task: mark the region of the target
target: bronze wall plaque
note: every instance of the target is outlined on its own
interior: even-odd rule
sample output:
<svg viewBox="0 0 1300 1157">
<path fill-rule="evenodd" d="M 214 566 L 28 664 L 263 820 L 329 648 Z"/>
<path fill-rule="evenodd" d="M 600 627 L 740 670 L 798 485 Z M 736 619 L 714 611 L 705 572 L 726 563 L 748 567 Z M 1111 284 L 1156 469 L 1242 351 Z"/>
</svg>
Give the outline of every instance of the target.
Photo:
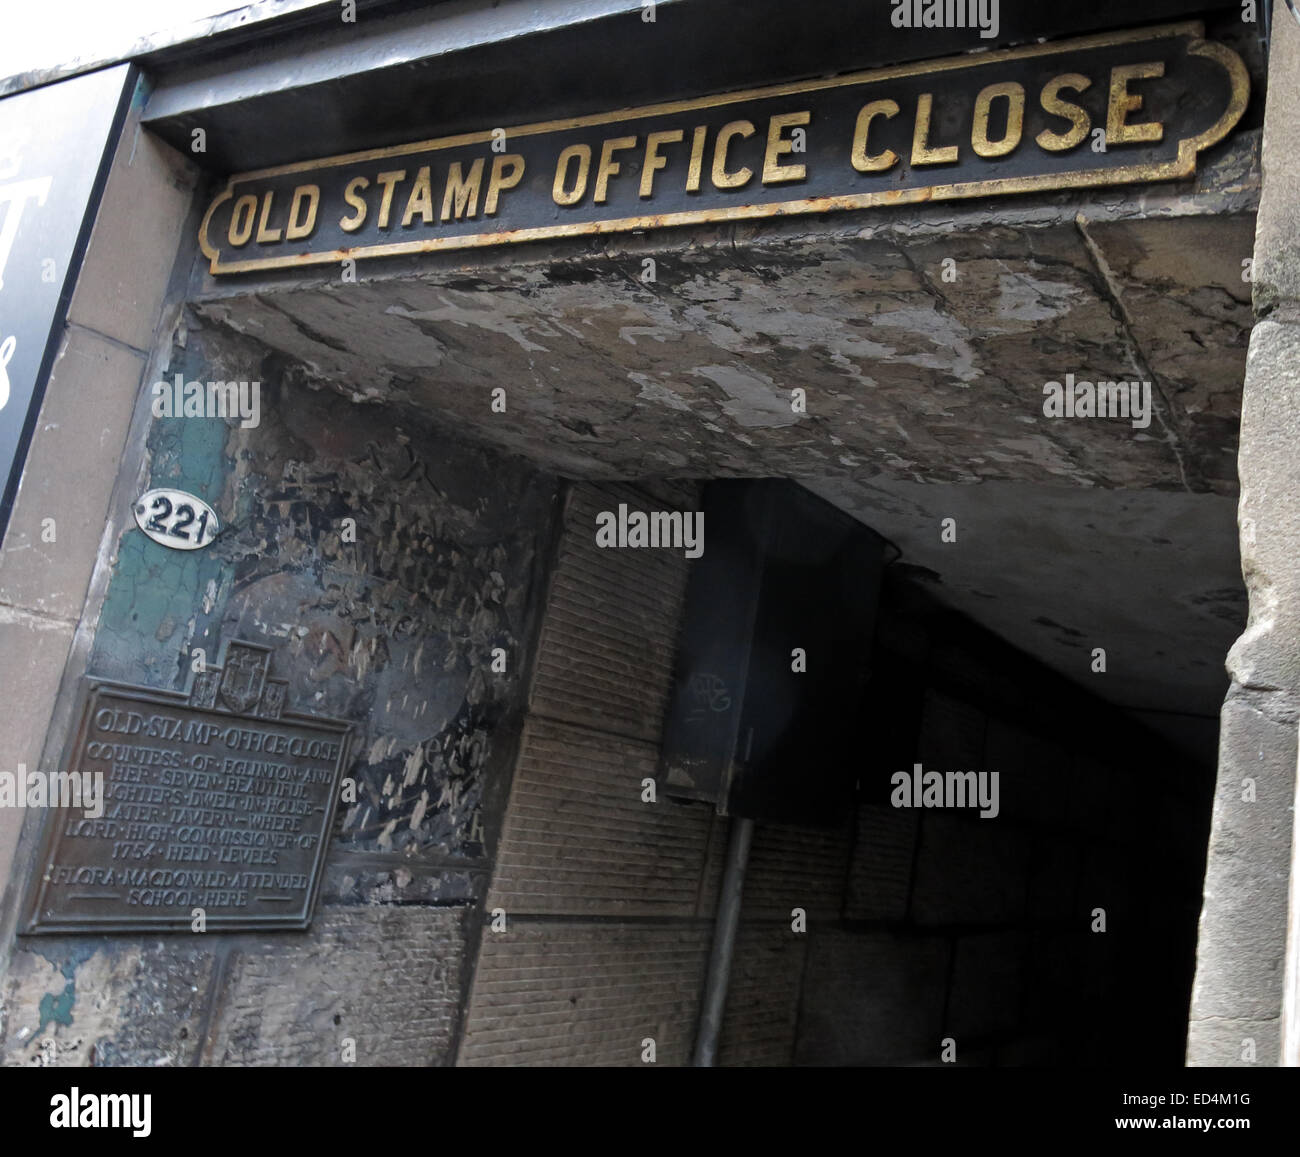
<svg viewBox="0 0 1300 1157">
<path fill-rule="evenodd" d="M 1249 97 L 1249 76 L 1241 59 L 1223 44 L 1205 40 L 1201 23 L 1186 23 L 953 57 L 837 77 L 562 120 L 483 131 L 233 175 L 213 199 L 199 229 L 199 243 L 214 275 L 594 234 L 1044 190 L 1187 178 L 1195 173 L 1199 153 L 1221 141 L 1241 118 Z"/>
<path fill-rule="evenodd" d="M 87 681 L 79 724 L 60 770 L 102 775 L 103 797 L 94 807 L 56 810 L 46 828 L 41 874 L 31 888 L 25 933 L 192 930 L 199 908 L 207 930 L 305 929 L 311 921 L 349 743 L 351 726 L 343 721 L 285 711 L 285 683 L 269 677 L 270 649 L 253 643 L 229 642 L 223 665 L 197 674 L 187 695 L 104 681 Z"/>
</svg>

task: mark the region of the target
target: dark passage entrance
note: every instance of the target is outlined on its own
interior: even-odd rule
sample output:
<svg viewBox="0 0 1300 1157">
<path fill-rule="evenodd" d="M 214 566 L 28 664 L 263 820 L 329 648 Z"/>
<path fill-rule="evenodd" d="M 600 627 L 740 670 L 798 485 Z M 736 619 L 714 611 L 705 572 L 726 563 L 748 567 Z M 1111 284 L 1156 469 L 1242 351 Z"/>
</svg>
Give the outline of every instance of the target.
<svg viewBox="0 0 1300 1157">
<path fill-rule="evenodd" d="M 918 567 L 886 566 L 888 545 L 791 483 L 714 482 L 702 490 L 709 549 L 692 567 L 663 752 L 662 790 L 681 797 L 713 800 L 735 823 L 757 821 L 758 871 L 789 875 L 771 885 L 799 899 L 787 913 L 771 911 L 771 896 L 742 901 L 738 948 L 726 980 L 737 984 L 730 1024 L 779 1016 L 762 981 L 781 940 L 798 947 L 782 967 L 799 960 L 790 1061 L 809 1064 L 1111 1065 L 1120 1060 L 1176 1065 L 1182 1058 L 1213 770 L 933 598 Z M 773 853 L 782 829 L 806 841 L 806 859 L 841 862 L 845 870 L 799 880 L 809 865 Z"/>
<path fill-rule="evenodd" d="M 492 731 L 497 771 L 475 771 L 461 792 L 434 785 L 422 818 L 482 798 L 482 833 L 454 1057 L 456 1063 L 639 1063 L 649 1040 L 661 1065 L 691 1061 L 734 815 L 754 818 L 716 1063 L 1098 1065 L 1182 1058 L 1225 653 L 1245 618 L 1236 548 L 1234 446 L 1250 302 L 1237 254 L 1249 251 L 1253 217 L 1212 192 L 1200 201 L 1146 199 L 1094 224 L 1077 204 L 968 211 L 957 229 L 864 214 L 852 223 L 774 224 L 725 238 L 665 234 L 654 249 L 529 257 L 472 271 L 451 262 L 355 285 L 282 285 L 213 294 L 192 307 L 223 376 L 280 379 L 286 415 L 305 397 L 329 398 L 330 421 L 301 439 L 330 463 L 355 408 L 441 447 L 471 448 L 559 495 L 553 550 L 537 555 L 539 632 L 507 647 L 523 720 Z M 1049 413 L 1044 389 L 1067 377 L 1153 382 L 1150 424 Z M 711 514 L 710 484 L 756 488 L 740 479 L 773 479 L 801 507 L 760 550 L 739 547 L 742 512 Z M 674 766 L 674 691 L 710 719 L 742 671 L 755 682 L 717 744 Z M 702 547 L 597 540 L 621 511 L 704 516 Z M 474 525 L 478 482 L 450 493 L 442 481 L 420 501 Z M 374 740 L 376 783 L 403 785 L 408 755 Z M 384 807 L 370 819 L 379 840 L 406 839 L 407 818 Z M 711 601 L 692 603 L 691 578 L 721 568 Z M 434 600 L 427 655 L 462 647 L 436 639 L 446 608 Z M 260 370 L 244 370 L 240 341 L 270 354 Z M 529 512 L 530 535 L 550 542 L 550 513 Z M 467 685 L 467 705 L 496 684 L 486 670 Z M 379 448 L 348 468 L 377 471 L 387 459 Z M 484 664 L 488 642 L 467 647 Z"/>
</svg>

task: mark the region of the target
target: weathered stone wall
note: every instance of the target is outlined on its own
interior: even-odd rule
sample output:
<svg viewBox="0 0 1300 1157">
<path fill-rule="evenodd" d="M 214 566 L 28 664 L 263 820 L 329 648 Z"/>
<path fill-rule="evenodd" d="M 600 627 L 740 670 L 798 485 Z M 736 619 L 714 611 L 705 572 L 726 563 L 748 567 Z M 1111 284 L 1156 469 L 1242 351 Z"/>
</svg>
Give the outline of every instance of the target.
<svg viewBox="0 0 1300 1157">
<path fill-rule="evenodd" d="M 273 646 L 293 704 L 353 719 L 360 800 L 340 813 L 316 926 L 307 934 L 57 938 L 21 942 L 0 987 L 0 1061 L 66 1063 L 336 1063 L 351 1039 L 360 1063 L 638 1060 L 643 1035 L 656 1036 L 661 1064 L 688 1056 L 726 829 L 702 808 L 678 804 L 648 814 L 635 798 L 657 752 L 663 663 L 683 574 L 604 574 L 575 544 L 565 565 L 588 576 L 547 614 L 558 632 L 575 632 L 594 615 L 595 630 L 544 650 L 531 716 L 521 737 L 530 643 L 554 483 L 510 460 L 428 433 L 422 420 L 398 431 L 393 407 L 370 408 L 318 389 L 305 363 L 334 356 L 359 397 L 375 398 L 376 360 L 358 333 L 398 351 L 391 360 L 421 367 L 427 396 L 459 421 L 485 423 L 474 356 L 522 379 L 533 328 L 484 340 L 501 321 L 489 309 L 467 340 L 460 295 L 488 284 L 435 285 L 437 302 L 414 298 L 406 314 L 380 291 L 357 289 L 348 306 L 250 296 L 219 316 L 267 339 L 280 357 L 226 335 L 187 332 L 167 373 L 260 378 L 266 391 L 264 426 L 243 432 L 216 423 L 155 423 L 143 480 L 202 492 L 232 529 L 212 550 L 170 555 L 112 512 L 114 478 L 128 486 L 132 467 L 117 469 L 137 387 L 148 363 L 173 240 L 188 207 L 192 175 L 175 156 L 140 136 L 119 157 L 99 228 L 123 247 L 95 270 L 93 242 L 0 568 L 0 634 L 12 726 L 5 733 L 6 766 L 37 763 L 60 679 L 87 673 L 180 688 L 196 647 L 217 660 L 222 637 L 250 636 Z M 872 801 L 840 833 L 762 826 L 757 836 L 720 1057 L 722 1063 L 934 1059 L 937 1033 L 957 1033 L 962 1061 L 1065 1058 L 1074 1064 L 1078 1014 L 1059 1024 L 1061 1002 L 1082 995 L 1105 1026 L 1148 1022 L 1116 992 L 1110 944 L 1070 926 L 1040 932 L 1035 922 L 1082 920 L 1081 897 L 1100 892 L 1123 917 L 1183 935 L 1180 885 L 1200 828 L 1164 787 L 1122 778 L 1129 809 L 1106 811 L 1113 771 L 1045 749 L 1001 708 L 974 707 L 958 695 L 931 696 L 929 732 L 978 735 L 989 767 L 1066 768 L 1060 778 L 1031 776 L 1017 798 L 1040 801 L 1004 841 L 989 841 L 977 822 L 903 815 Z M 1279 1001 L 1298 680 L 1286 644 L 1294 421 L 1281 401 L 1295 346 L 1295 36 L 1290 14 L 1278 3 L 1267 212 L 1260 217 L 1258 311 L 1243 442 L 1243 535 L 1253 624 L 1234 655 L 1236 684 L 1224 713 L 1224 751 L 1190 1058 L 1227 1064 L 1247 1038 L 1267 1062 Z M 503 438 L 588 469 L 615 445 L 617 430 L 662 467 L 688 460 L 681 441 L 640 436 L 621 401 L 603 425 L 518 423 Z M 613 325 L 580 328 L 643 369 L 647 340 L 656 350 L 682 340 L 682 326 L 630 313 Z M 901 280 L 905 315 L 932 296 L 894 247 L 868 238 L 832 240 L 868 257 L 852 262 Z M 1214 456 L 1204 481 L 1220 491 L 1229 411 L 1188 407 L 1189 441 Z M 1059 224 L 1074 212 L 1027 201 L 990 215 L 982 205 L 921 222 L 925 233 L 1040 215 Z M 566 307 L 588 320 L 620 280 L 643 293 L 614 260 L 597 287 L 578 277 Z M 1104 210 L 1120 220 L 1090 226 L 1101 250 L 1123 255 L 1137 198 L 1119 197 Z M 1237 142 L 1221 211 L 1249 213 L 1249 141 Z M 479 936 L 486 939 L 471 1036 L 459 1051 L 460 1009 Z M 1202 343 L 1179 325 L 1145 322 L 1182 342 L 1177 362 L 1204 368 Z M 448 341 L 445 371 L 401 358 L 434 334 Z M 844 294 L 843 255 L 829 253 L 816 309 Z M 1097 1062 L 1132 1062 L 1132 1032 L 1097 1038 Z M 378 373 L 387 401 L 412 413 L 406 381 L 388 363 Z M 488 870 L 498 864 L 492 904 L 508 913 L 508 932 L 483 931 Z M 1105 315 L 1087 289 L 1091 274 L 1073 259 L 1062 264 L 1092 319 Z M 904 351 L 922 369 L 934 329 L 912 320 Z M 659 383 L 623 374 L 635 395 L 679 413 Z M 801 372 L 808 364 L 800 326 L 773 339 Z M 572 389 L 570 367 L 603 365 L 583 341 L 553 375 Z M 517 790 L 500 861 L 496 857 L 504 796 L 518 755 Z M 746 344 L 771 317 L 742 303 L 733 308 Z M 1172 983 L 1143 957 L 1130 983 L 1143 993 Z M 756 462 L 739 439 L 696 461 Z M 1142 198 L 1142 212 L 1175 213 L 1185 191 Z M 610 384 L 603 368 L 576 382 L 607 407 Z M 1167 817 L 1147 852 L 1138 847 L 1137 817 Z M 330 323 L 349 313 L 353 348 L 340 349 Z M 0 817 L 0 863 L 17 840 L 11 816 Z M 41 518 L 62 520 L 58 549 L 41 542 Z M 540 297 L 530 327 L 550 327 L 558 311 Z M 547 390 L 528 396 L 540 411 L 568 412 Z M 1205 240 L 1232 229 L 1227 216 L 1197 224 Z M 505 647 L 504 677 L 485 669 L 492 646 Z M 1257 805 L 1239 805 L 1242 778 L 1258 781 Z M 789 908 L 802 906 L 810 933 L 789 932 Z M 1135 875 L 1145 882 L 1136 912 L 1124 903 Z M 86 588 L 111 577 L 102 612 Z M 358 517 L 358 542 L 344 542 L 338 524 Z M 738 300 L 750 292 L 744 272 L 729 272 Z M 1164 224 L 1136 222 L 1142 244 Z"/>
<path fill-rule="evenodd" d="M 208 663 L 220 662 L 222 641 L 240 637 L 271 646 L 273 674 L 288 679 L 288 707 L 346 719 L 356 725 L 348 774 L 357 784 L 356 800 L 339 807 L 316 921 L 309 932 L 29 938 L 15 944 L 5 980 L 0 1052 L 5 1063 L 188 1064 L 338 1064 L 444 1064 L 453 1056 L 477 925 L 468 914 L 484 895 L 515 754 L 541 583 L 548 561 L 556 482 L 516 460 L 476 448 L 414 416 L 359 403 L 313 382 L 310 371 L 239 335 L 199 328 L 192 318 L 178 332 L 166 379 L 260 381 L 260 423 L 250 428 L 218 418 L 156 418 L 148 436 L 146 484 L 182 488 L 206 499 L 221 516 L 224 532 L 203 551 L 170 551 L 131 527 L 115 542 L 112 572 L 86 674 L 175 690 L 186 688 L 198 651 Z M 505 651 L 505 672 L 491 670 L 494 648 Z"/>
<path fill-rule="evenodd" d="M 1276 1065 L 1279 1061 L 1287 909 L 1300 696 L 1300 578 L 1295 563 L 1300 550 L 1300 467 L 1295 450 L 1300 434 L 1300 415 L 1295 402 L 1300 354 L 1300 246 L 1295 225 L 1300 206 L 1300 27 L 1284 0 L 1275 3 L 1263 148 L 1263 181 L 1255 241 L 1253 301 L 1258 321 L 1251 335 L 1243 397 L 1238 466 L 1241 484 L 1239 518 L 1242 567 L 1250 600 L 1249 622 L 1228 656 L 1231 683 L 1221 718 L 1219 774 L 1206 876 L 1187 1059 L 1194 1066 Z"/>
<path fill-rule="evenodd" d="M 199 174 L 187 159 L 139 130 L 139 109 L 144 90 L 138 89 L 112 162 L 50 376 L 0 557 L 0 684 L 5 690 L 5 725 L 0 728 L 0 769 L 37 768 L 52 719 L 58 717 L 66 670 L 84 662 L 91 641 L 82 609 L 97 607 L 106 574 L 101 548 L 112 532 L 114 491 L 121 486 L 121 448 L 131 435 L 140 383 L 154 357 L 154 333 L 167 306 L 168 275 L 176 258 L 176 240 L 189 214 Z M 12 882 L 11 866 L 19 841 L 23 812 L 0 807 L 0 898 Z M 8 936 L 7 904 L 0 904 L 0 943 Z"/>
</svg>

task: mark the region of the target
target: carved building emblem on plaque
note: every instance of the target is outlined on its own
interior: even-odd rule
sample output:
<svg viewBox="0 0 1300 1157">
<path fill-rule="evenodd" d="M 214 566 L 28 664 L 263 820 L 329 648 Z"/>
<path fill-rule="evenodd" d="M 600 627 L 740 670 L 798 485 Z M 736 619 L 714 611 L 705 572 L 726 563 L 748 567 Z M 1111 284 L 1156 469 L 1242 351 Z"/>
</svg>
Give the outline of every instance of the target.
<svg viewBox="0 0 1300 1157">
<path fill-rule="evenodd" d="M 287 681 L 271 678 L 271 649 L 260 644 L 231 640 L 220 665 L 196 674 L 187 694 L 91 679 L 84 686 L 79 722 L 59 770 L 102 776 L 102 795 L 91 807 L 53 810 L 45 829 L 41 871 L 29 893 L 25 933 L 190 930 L 199 908 L 208 931 L 308 927 L 313 914 L 351 732 L 347 722 L 287 710 Z"/>
<path fill-rule="evenodd" d="M 258 651 L 247 645 L 231 644 L 227 652 L 220 685 L 220 694 L 226 706 L 232 711 L 238 713 L 248 713 L 261 697 L 270 655 Z"/>
</svg>

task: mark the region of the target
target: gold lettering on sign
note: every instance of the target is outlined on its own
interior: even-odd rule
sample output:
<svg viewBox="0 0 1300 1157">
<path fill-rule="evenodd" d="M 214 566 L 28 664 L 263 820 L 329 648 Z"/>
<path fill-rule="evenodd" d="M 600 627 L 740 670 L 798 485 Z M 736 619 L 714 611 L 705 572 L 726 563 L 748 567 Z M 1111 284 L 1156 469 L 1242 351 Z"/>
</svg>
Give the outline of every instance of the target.
<svg viewBox="0 0 1300 1157">
<path fill-rule="evenodd" d="M 680 143 L 684 137 L 684 131 L 676 130 L 653 132 L 647 135 L 646 149 L 639 192 L 640 198 L 650 198 L 653 194 L 654 173 L 666 167 L 667 159 L 659 154 L 658 149 L 661 144 Z"/>
<path fill-rule="evenodd" d="M 484 213 L 490 216 L 496 214 L 501 193 L 517 186 L 523 178 L 525 166 L 524 158 L 517 154 L 507 154 L 498 156 L 494 159 L 484 205 Z"/>
<path fill-rule="evenodd" d="M 891 120 L 901 109 L 893 99 L 883 99 L 870 102 L 862 107 L 857 119 L 851 155 L 851 163 L 858 172 L 874 172 L 887 170 L 895 165 L 899 159 L 898 154 L 887 147 L 883 152 L 873 155 L 866 153 L 871 121 L 879 115 Z"/>
<path fill-rule="evenodd" d="M 229 244 L 234 247 L 244 246 L 251 238 L 258 201 L 255 195 L 247 194 L 238 198 L 233 206 L 228 235 Z"/>
<path fill-rule="evenodd" d="M 380 172 L 376 178 L 377 183 L 382 186 L 384 190 L 376 223 L 379 228 L 388 228 L 395 185 L 406 178 L 406 170 Z"/>
<path fill-rule="evenodd" d="M 476 216 L 478 211 L 478 202 L 485 163 L 483 158 L 477 158 L 471 166 L 468 178 L 464 176 L 461 162 L 452 162 L 449 168 L 441 209 L 441 220 L 445 222 L 454 218 L 458 220 Z"/>
<path fill-rule="evenodd" d="M 755 133 L 755 126 L 748 120 L 736 120 L 723 126 L 716 137 L 712 170 L 712 179 L 714 186 L 720 189 L 740 188 L 749 182 L 753 174 L 749 167 L 743 167 L 731 173 L 727 169 L 727 155 L 731 140 L 736 136 L 747 138 Z"/>
<path fill-rule="evenodd" d="M 1039 102 L 1046 113 L 1069 120 L 1072 126 L 1068 131 L 1061 133 L 1048 129 L 1042 130 L 1035 139 L 1039 146 L 1048 151 L 1065 151 L 1076 146 L 1086 139 L 1091 128 L 1091 119 L 1087 111 L 1080 105 L 1060 98 L 1061 89 L 1069 89 L 1081 93 L 1091 86 L 1091 79 L 1079 73 L 1064 73 L 1049 80 L 1042 90 Z"/>
<path fill-rule="evenodd" d="M 310 236 L 315 227 L 320 197 L 320 189 L 318 185 L 311 184 L 295 187 L 291 204 L 288 222 L 285 231 L 286 240 L 297 240 Z M 304 204 L 308 205 L 304 216 Z"/>
<path fill-rule="evenodd" d="M 1227 137 L 1249 104 L 1249 74 L 1237 52 L 1206 38 L 1203 21 L 1186 22 L 975 54 L 510 127 L 475 131 L 232 176 L 214 197 L 199 229 L 200 246 L 214 276 L 318 264 L 351 257 L 437 252 L 550 239 L 1061 189 L 1083 189 L 1194 176 L 1200 155 Z"/>
<path fill-rule="evenodd" d="M 953 163 L 958 160 L 958 146 L 930 147 L 928 141 L 930 130 L 933 105 L 933 93 L 921 93 L 918 98 L 911 162 L 913 166 Z"/>
<path fill-rule="evenodd" d="M 617 175 L 621 170 L 621 164 L 612 159 L 615 152 L 633 149 L 637 143 L 637 136 L 624 136 L 608 139 L 603 142 L 593 195 L 593 202 L 597 204 L 607 203 L 608 197 L 608 184 L 611 177 Z"/>
<path fill-rule="evenodd" d="M 1005 82 L 986 86 L 977 96 L 974 110 L 972 130 L 972 146 L 977 155 L 987 158 L 1007 155 L 1017 147 L 1023 134 L 1025 95 L 1023 87 L 1018 82 Z M 1001 139 L 994 141 L 989 138 L 988 131 L 992 102 L 1000 97 L 1007 101 L 1007 122 L 1005 134 Z"/>
<path fill-rule="evenodd" d="M 256 239 L 257 243 L 262 244 L 277 242 L 281 239 L 282 234 L 280 229 L 272 229 L 268 227 L 268 219 L 272 204 L 273 192 L 268 189 L 263 198 Z"/>
<path fill-rule="evenodd" d="M 1163 136 L 1163 125 L 1158 122 L 1128 123 L 1127 118 L 1130 113 L 1140 111 L 1143 106 L 1143 96 L 1128 91 L 1128 83 L 1132 80 L 1164 77 L 1165 66 L 1161 61 L 1114 67 L 1111 72 L 1106 138 L 1108 145 L 1130 143 L 1159 142 Z"/>
<path fill-rule="evenodd" d="M 414 219 L 415 215 L 419 213 L 424 224 L 430 224 L 433 219 L 433 211 L 431 181 L 431 167 L 426 165 L 419 168 L 405 207 L 401 223 L 403 228 L 408 227 Z"/>
<path fill-rule="evenodd" d="M 762 181 L 765 185 L 806 179 L 806 166 L 802 164 L 779 164 L 780 157 L 793 152 L 793 142 L 783 135 L 786 128 L 809 125 L 811 117 L 810 111 L 776 115 L 770 118 Z"/>
<path fill-rule="evenodd" d="M 340 219 L 340 227 L 347 232 L 354 232 L 364 224 L 367 213 L 367 206 L 365 201 L 359 194 L 360 190 L 368 188 L 370 183 L 367 177 L 357 176 L 348 182 L 343 193 L 345 202 L 355 211 L 351 214 Z"/>
<path fill-rule="evenodd" d="M 701 126 L 695 127 L 686 185 L 686 192 L 695 193 L 700 191 L 702 179 L 703 160 L 707 136 L 707 126 Z"/>
<path fill-rule="evenodd" d="M 590 147 L 584 144 L 577 144 L 566 147 L 560 154 L 558 159 L 552 193 L 553 201 L 558 205 L 568 206 L 577 204 L 585 194 L 588 181 L 592 155 Z M 570 188 L 568 184 L 568 171 L 575 158 L 578 163 L 577 173 Z"/>
</svg>

